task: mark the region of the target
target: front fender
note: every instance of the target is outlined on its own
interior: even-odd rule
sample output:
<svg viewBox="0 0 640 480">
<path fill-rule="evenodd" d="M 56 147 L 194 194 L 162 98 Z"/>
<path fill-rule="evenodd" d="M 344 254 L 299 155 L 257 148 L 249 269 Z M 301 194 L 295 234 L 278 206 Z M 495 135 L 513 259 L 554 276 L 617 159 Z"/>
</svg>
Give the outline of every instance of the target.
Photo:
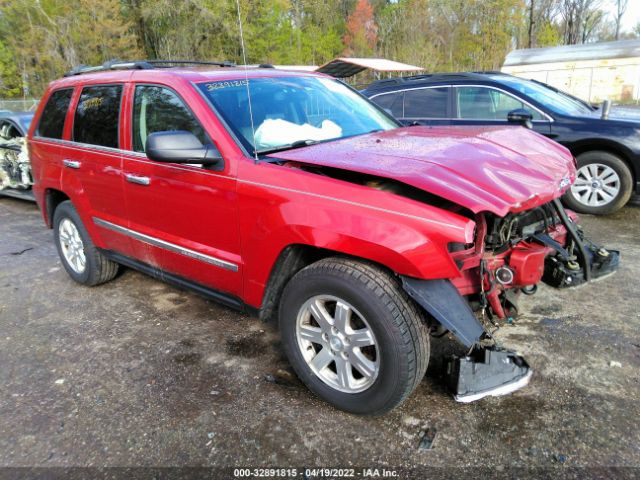
<svg viewBox="0 0 640 480">
<path fill-rule="evenodd" d="M 269 179 L 269 185 L 264 181 L 239 181 L 241 239 L 243 243 L 243 262 L 245 270 L 245 302 L 259 307 L 272 268 L 281 252 L 289 245 L 305 245 L 372 261 L 388 268 L 398 274 L 424 279 L 451 278 L 459 275 L 459 270 L 449 254 L 447 247 L 450 242 L 470 243 L 473 239 L 474 222 L 462 216 L 392 194 L 315 175 L 304 176 L 304 180 L 311 178 L 308 184 L 302 184 L 294 169 L 276 167 L 278 176 Z M 339 192 L 339 197 L 327 196 L 328 192 Z M 298 188 L 290 188 L 293 182 L 298 182 Z"/>
</svg>

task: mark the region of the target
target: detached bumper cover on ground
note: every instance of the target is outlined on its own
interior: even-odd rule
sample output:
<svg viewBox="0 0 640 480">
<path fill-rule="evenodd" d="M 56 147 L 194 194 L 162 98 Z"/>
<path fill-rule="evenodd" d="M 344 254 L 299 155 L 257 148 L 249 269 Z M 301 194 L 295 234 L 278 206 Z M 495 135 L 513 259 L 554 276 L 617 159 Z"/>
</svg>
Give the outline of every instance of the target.
<svg viewBox="0 0 640 480">
<path fill-rule="evenodd" d="M 466 403 L 472 402 L 488 396 L 499 396 L 508 394 L 527 385 L 533 373 L 524 358 L 510 351 L 494 349 L 477 349 L 470 355 L 461 358 L 453 357 L 446 366 L 447 382 L 454 395 L 456 401 Z"/>
</svg>

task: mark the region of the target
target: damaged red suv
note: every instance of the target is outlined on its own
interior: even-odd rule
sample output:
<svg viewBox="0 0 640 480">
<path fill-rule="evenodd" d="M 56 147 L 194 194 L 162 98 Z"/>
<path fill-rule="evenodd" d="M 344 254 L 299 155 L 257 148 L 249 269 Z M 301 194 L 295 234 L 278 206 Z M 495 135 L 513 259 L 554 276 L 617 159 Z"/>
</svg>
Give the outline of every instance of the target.
<svg viewBox="0 0 640 480">
<path fill-rule="evenodd" d="M 460 402 L 507 393 L 527 384 L 532 371 L 523 358 L 496 345 L 484 323 L 516 315 L 518 294 L 533 294 L 540 280 L 557 287 L 573 286 L 617 270 L 619 254 L 586 241 L 572 213 L 566 213 L 558 200 L 575 179 L 575 161 L 564 147 L 522 127 L 401 127 L 395 120 L 345 84 L 323 75 L 259 68 L 244 70 L 225 63 L 192 67 L 171 62 L 108 63 L 101 67 L 77 70 L 50 85 L 35 116 L 28 138 L 35 184 L 34 192 L 68 275 L 83 285 L 96 285 L 113 279 L 122 264 L 266 319 L 278 318 L 284 350 L 297 374 L 313 392 L 342 410 L 363 414 L 379 414 L 401 404 L 420 382 L 428 366 L 430 336 L 451 331 L 470 353 L 448 361 L 448 382 Z"/>
</svg>

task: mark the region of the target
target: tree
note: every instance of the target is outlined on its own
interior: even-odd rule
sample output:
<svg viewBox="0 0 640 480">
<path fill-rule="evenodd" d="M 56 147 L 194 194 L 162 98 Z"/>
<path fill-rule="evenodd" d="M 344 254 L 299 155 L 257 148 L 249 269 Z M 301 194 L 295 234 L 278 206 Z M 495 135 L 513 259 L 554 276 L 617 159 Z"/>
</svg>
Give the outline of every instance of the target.
<svg viewBox="0 0 640 480">
<path fill-rule="evenodd" d="M 12 64 L 20 70 L 19 74 L 23 81 L 25 88 L 35 95 L 40 95 L 49 81 L 59 77 L 66 71 L 80 64 L 98 64 L 113 58 L 134 58 L 140 56 L 135 37 L 130 31 L 130 24 L 121 14 L 120 0 L 41 0 L 36 2 L 28 0 L 3 0 L 0 21 L 0 38 L 12 53 Z"/>
<path fill-rule="evenodd" d="M 597 33 L 599 29 L 602 25 L 605 15 L 602 10 L 590 10 L 585 13 L 582 20 L 581 31 L 581 43 L 586 43 L 591 40 L 597 40 Z"/>
<path fill-rule="evenodd" d="M 561 39 L 557 39 L 556 35 L 558 28 L 556 20 L 558 16 L 558 0 L 528 0 L 527 14 L 527 37 L 525 41 L 521 41 L 520 44 L 532 48 L 553 45 L 557 45 L 561 43 Z"/>
<path fill-rule="evenodd" d="M 557 26 L 549 21 L 545 21 L 542 25 L 538 26 L 536 38 L 536 47 L 546 47 L 557 46 L 561 44 L 562 40 L 562 35 Z"/>
<path fill-rule="evenodd" d="M 627 9 L 628 4 L 628 0 L 616 0 L 615 23 L 615 40 L 619 40 L 620 36 L 621 24 L 622 18 Z"/>
<path fill-rule="evenodd" d="M 346 28 L 347 31 L 344 37 L 345 51 L 348 55 L 363 56 L 367 56 L 372 54 L 376 45 L 377 39 L 378 26 L 375 22 L 373 8 L 368 0 L 358 0 L 354 9 L 347 19 Z"/>
<path fill-rule="evenodd" d="M 574 44 L 583 43 L 587 41 L 597 26 L 602 20 L 603 16 L 600 10 L 601 0 L 560 0 L 559 7 L 559 11 L 563 22 L 564 40 L 564 44 Z"/>
<path fill-rule="evenodd" d="M 533 27 L 535 22 L 534 21 L 534 7 L 535 3 L 534 0 L 530 0 L 529 11 L 529 17 L 528 40 L 528 48 L 532 48 L 533 44 Z"/>
</svg>

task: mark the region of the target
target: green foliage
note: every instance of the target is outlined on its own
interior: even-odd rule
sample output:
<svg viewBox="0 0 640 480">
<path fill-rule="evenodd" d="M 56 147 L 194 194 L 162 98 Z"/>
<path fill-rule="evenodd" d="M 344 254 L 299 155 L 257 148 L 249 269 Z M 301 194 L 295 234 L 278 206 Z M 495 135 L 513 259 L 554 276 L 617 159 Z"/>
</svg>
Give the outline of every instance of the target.
<svg viewBox="0 0 640 480">
<path fill-rule="evenodd" d="M 22 94 L 22 83 L 19 69 L 17 64 L 15 62 L 11 51 L 0 39 L 0 96 L 9 98 L 18 96 Z"/>
<path fill-rule="evenodd" d="M 495 69 L 500 67 L 506 54 L 515 46 L 514 42 L 524 25 L 524 4 L 522 0 L 400 0 L 399 2 L 385 6 L 378 16 L 380 42 L 379 49 L 386 57 L 423 66 L 430 71 L 476 70 Z"/>
<path fill-rule="evenodd" d="M 41 0 L 36 2 L 28 0 L 2 0 L 2 24 L 0 28 L 0 40 L 12 51 L 12 63 L 24 79 L 25 86 L 31 94 L 40 95 L 49 81 L 60 76 L 73 66 L 85 63 L 94 64 L 116 57 L 135 57 L 140 54 L 128 20 L 122 16 L 120 0 Z"/>
<path fill-rule="evenodd" d="M 542 25 L 538 27 L 536 47 L 543 47 L 556 46 L 562 44 L 562 35 L 558 27 L 552 23 L 546 20 Z"/>
<path fill-rule="evenodd" d="M 239 0 L 248 63 L 267 63 L 293 65 L 320 65 L 340 55 L 383 57 L 422 66 L 428 71 L 499 69 L 508 51 L 528 45 L 529 23 L 532 18 L 531 39 L 534 46 L 560 45 L 567 35 L 568 26 L 579 24 L 584 38 L 608 38 L 610 34 L 597 10 L 585 10 L 580 18 L 571 20 L 567 7 L 573 0 L 535 0 L 533 12 L 529 0 Z M 0 0 L 0 97 L 22 96 L 25 86 L 29 94 L 40 95 L 49 81 L 80 64 L 100 64 L 109 59 L 151 58 L 243 61 L 236 0 Z M 579 0 L 586 5 L 593 0 Z M 635 33 L 640 37 L 640 24 Z"/>
</svg>

